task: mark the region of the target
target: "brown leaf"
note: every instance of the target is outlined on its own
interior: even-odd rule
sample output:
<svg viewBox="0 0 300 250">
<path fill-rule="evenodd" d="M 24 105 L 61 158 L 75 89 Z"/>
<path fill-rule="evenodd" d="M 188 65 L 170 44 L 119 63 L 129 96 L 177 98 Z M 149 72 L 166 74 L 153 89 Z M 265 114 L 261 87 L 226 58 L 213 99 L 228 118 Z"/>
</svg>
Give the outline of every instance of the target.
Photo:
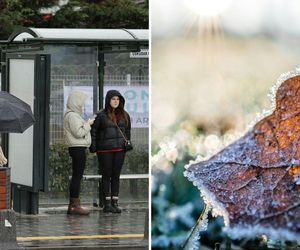
<svg viewBox="0 0 300 250">
<path fill-rule="evenodd" d="M 229 215 L 230 228 L 250 228 L 259 225 L 263 232 L 267 234 L 272 230 L 290 233 L 296 237 L 300 232 L 300 106 L 300 76 L 298 75 L 285 80 L 276 91 L 276 107 L 273 113 L 260 121 L 244 136 L 227 147 L 207 161 L 191 165 L 184 174 L 198 186 L 199 190 L 208 190 L 210 196 L 215 198 L 216 203 L 220 203 Z"/>
</svg>

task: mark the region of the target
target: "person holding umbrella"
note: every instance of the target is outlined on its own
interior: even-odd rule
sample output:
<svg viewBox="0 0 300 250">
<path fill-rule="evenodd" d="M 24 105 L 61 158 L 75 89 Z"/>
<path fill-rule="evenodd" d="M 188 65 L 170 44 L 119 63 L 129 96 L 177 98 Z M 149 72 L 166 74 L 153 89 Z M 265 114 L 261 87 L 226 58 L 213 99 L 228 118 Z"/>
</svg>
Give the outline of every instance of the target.
<svg viewBox="0 0 300 250">
<path fill-rule="evenodd" d="M 69 154 L 72 159 L 72 177 L 69 190 L 70 194 L 70 200 L 67 213 L 70 214 L 84 215 L 88 215 L 89 211 L 81 207 L 80 202 L 79 196 L 80 190 L 80 184 L 83 174 L 85 166 L 86 160 L 86 149 L 90 146 L 91 142 L 91 137 L 90 132 L 94 119 L 90 119 L 86 121 L 81 117 L 86 98 L 86 96 L 83 92 L 77 91 L 73 91 L 69 96 L 67 102 L 67 109 L 64 115 L 64 127 L 65 141 L 67 146 L 69 150 Z"/>
<path fill-rule="evenodd" d="M 30 105 L 25 102 L 17 97 L 5 91 L 0 91 L 0 133 L 22 133 L 30 127 L 35 123 L 35 118 Z M 5 173 L 6 171 L 10 174 L 10 170 L 9 166 L 5 166 L 8 162 L 2 150 L 2 148 L 0 145 L 0 168 L 5 174 L 7 179 L 3 183 L 3 179 L 1 179 L 0 184 L 0 189 L 5 190 L 4 193 L 0 194 L 1 219 L 1 223 L 7 220 L 11 222 L 9 225 L 10 229 L 8 234 L 3 231 L 3 227 L 1 228 L 0 239 L 0 249 L 20 249 L 17 244 L 16 235 L 12 233 L 16 231 L 15 220 L 11 221 L 11 218 L 15 218 L 15 213 L 10 207 L 10 195 L 9 195 L 11 186 L 10 175 Z"/>
</svg>

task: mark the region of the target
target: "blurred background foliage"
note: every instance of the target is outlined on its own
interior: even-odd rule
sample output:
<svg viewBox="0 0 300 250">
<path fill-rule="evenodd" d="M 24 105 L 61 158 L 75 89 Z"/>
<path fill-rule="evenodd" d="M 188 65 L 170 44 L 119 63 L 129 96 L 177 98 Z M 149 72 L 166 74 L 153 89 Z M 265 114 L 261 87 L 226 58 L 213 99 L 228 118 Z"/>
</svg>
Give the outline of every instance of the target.
<svg viewBox="0 0 300 250">
<path fill-rule="evenodd" d="M 50 28 L 95 28 L 110 29 L 117 28 L 140 29 L 148 29 L 148 0 L 143 1 L 127 0 L 91 0 L 87 1 L 83 0 L 37 0 L 33 1 L 23 0 L 0 0 L 0 40 L 6 40 L 12 32 L 21 27 Z"/>
<path fill-rule="evenodd" d="M 294 70 L 300 63 L 300 17 L 297 12 L 300 8 L 300 1 L 266 0 L 262 1 L 240 0 L 215 0 L 211 1 L 193 0 L 152 0 L 151 4 L 152 16 L 151 20 L 152 34 L 152 104 L 151 109 L 152 135 L 152 246 L 156 249 L 179 249 L 202 211 L 203 203 L 199 190 L 183 176 L 184 167 L 191 160 L 204 161 L 241 136 L 259 119 L 259 115 L 270 109 L 273 100 L 267 96 L 281 74 Z M 237 242 L 227 238 L 221 230 L 223 223 L 222 217 L 209 221 L 207 231 L 201 235 L 201 249 L 217 249 L 216 243 L 220 243 L 221 249 L 228 249 L 229 242 L 232 249 L 297 249 L 293 242 L 274 242 L 265 238 L 245 239 Z"/>
<path fill-rule="evenodd" d="M 212 149 L 212 142 L 217 147 L 222 147 L 224 140 L 227 136 L 214 137 L 209 143 L 210 139 L 199 132 L 200 130 L 195 127 L 190 120 L 181 123 L 177 131 L 170 137 L 166 137 L 158 144 L 153 143 L 152 171 L 153 177 L 151 189 L 152 197 L 152 249 L 180 249 L 192 228 L 196 222 L 204 206 L 203 201 L 197 188 L 183 176 L 186 164 L 195 159 L 196 155 L 203 155 Z M 213 248 L 215 243 L 222 242 L 225 238 L 224 234 L 221 230 L 223 223 L 223 218 L 210 218 L 210 222 L 207 231 L 201 233 L 201 242 L 207 246 Z M 204 145 L 199 148 L 198 145 Z"/>
</svg>

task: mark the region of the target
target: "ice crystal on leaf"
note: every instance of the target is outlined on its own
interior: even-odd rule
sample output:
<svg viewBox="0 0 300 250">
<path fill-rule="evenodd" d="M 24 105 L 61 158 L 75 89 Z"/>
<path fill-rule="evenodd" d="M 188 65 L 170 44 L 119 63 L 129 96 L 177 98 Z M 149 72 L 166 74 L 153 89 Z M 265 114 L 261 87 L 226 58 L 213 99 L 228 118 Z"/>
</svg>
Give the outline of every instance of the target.
<svg viewBox="0 0 300 250">
<path fill-rule="evenodd" d="M 264 113 L 264 117 L 259 121 L 242 137 L 228 146 L 208 160 L 190 164 L 185 172 L 185 176 L 198 187 L 206 203 L 210 204 L 216 215 L 222 215 L 227 225 L 226 230 L 232 238 L 255 237 L 262 234 L 272 239 L 300 240 L 300 234 L 300 114 L 300 69 L 294 71 L 284 74 L 279 78 L 272 91 L 274 107 L 270 112 Z"/>
<path fill-rule="evenodd" d="M 200 232 L 203 231 L 207 230 L 208 222 L 208 215 L 209 207 L 206 205 L 203 210 L 197 222 L 193 227 L 191 230 L 190 236 L 188 238 L 185 243 L 183 247 L 183 250 L 195 250 L 200 249 L 200 245 L 199 241 L 200 237 Z"/>
</svg>

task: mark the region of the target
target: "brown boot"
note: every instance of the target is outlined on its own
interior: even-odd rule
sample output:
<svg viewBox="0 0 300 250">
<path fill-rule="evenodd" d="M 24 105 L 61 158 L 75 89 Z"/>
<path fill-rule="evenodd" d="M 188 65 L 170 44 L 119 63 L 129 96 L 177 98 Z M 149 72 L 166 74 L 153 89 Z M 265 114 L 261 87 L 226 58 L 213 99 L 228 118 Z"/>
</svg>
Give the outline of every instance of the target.
<svg viewBox="0 0 300 250">
<path fill-rule="evenodd" d="M 89 211 L 85 209 L 83 209 L 80 205 L 80 199 L 78 198 L 70 198 L 70 202 L 68 208 L 67 214 L 80 215 L 88 215 L 89 213 Z"/>
</svg>

